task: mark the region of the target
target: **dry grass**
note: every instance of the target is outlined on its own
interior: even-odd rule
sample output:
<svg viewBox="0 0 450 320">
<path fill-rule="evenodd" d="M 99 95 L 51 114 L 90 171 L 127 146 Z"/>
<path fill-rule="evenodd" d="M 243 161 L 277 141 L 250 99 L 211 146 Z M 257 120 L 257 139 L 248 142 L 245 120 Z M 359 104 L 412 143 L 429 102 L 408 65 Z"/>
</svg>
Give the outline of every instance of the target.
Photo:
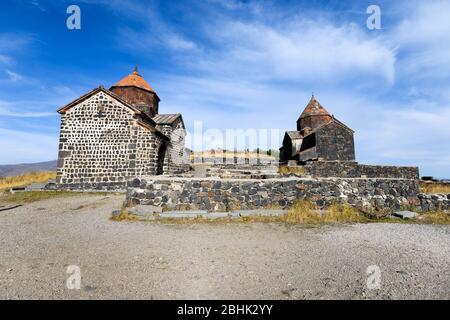
<svg viewBox="0 0 450 320">
<path fill-rule="evenodd" d="M 334 204 L 327 208 L 326 212 L 323 216 L 323 221 L 326 223 L 350 223 L 363 222 L 367 222 L 370 220 L 366 216 L 352 206 L 344 204 Z"/>
<path fill-rule="evenodd" d="M 259 215 L 242 217 L 236 218 L 237 217 L 217 218 L 213 219 L 200 216 L 193 218 L 160 218 L 152 221 L 163 223 L 178 224 L 201 223 L 231 223 L 254 222 L 270 222 L 294 224 L 300 224 L 308 226 L 339 223 L 345 223 L 368 222 L 369 220 L 360 212 L 348 205 L 335 204 L 330 206 L 327 210 L 320 212 L 316 206 L 310 201 L 305 199 L 296 202 L 291 208 L 285 216 L 267 216 Z M 142 220 L 137 217 L 127 213 L 125 207 L 123 207 L 120 214 L 112 219 L 117 221 L 128 220 Z"/>
<path fill-rule="evenodd" d="M 450 224 L 450 213 L 440 212 L 431 212 L 427 213 L 424 213 L 419 215 L 416 219 L 412 220 L 413 222 L 427 224 Z"/>
<path fill-rule="evenodd" d="M 313 202 L 307 199 L 301 199 L 294 203 L 288 211 L 286 215 L 280 216 L 272 216 L 256 215 L 241 217 L 207 218 L 200 215 L 194 218 L 168 218 L 157 215 L 155 220 L 149 220 L 145 218 L 128 213 L 125 205 L 122 205 L 119 215 L 111 217 L 111 220 L 118 221 L 149 221 L 168 224 L 180 224 L 207 223 L 213 224 L 234 223 L 261 222 L 267 223 L 271 222 L 275 223 L 296 224 L 311 227 L 330 224 L 369 223 L 407 223 L 430 224 L 450 224 L 450 213 L 438 212 L 422 213 L 415 219 L 409 219 L 391 218 L 384 216 L 380 216 L 367 215 L 353 207 L 347 204 L 335 203 L 331 205 L 324 210 L 320 210 Z M 277 204 L 264 209 L 281 209 Z"/>
<path fill-rule="evenodd" d="M 351 206 L 342 204 L 333 204 L 321 213 L 318 209 L 311 201 L 304 199 L 296 202 L 291 208 L 285 218 L 285 222 L 289 223 L 312 224 L 312 225 L 319 224 L 348 223 L 367 222 L 368 218 Z"/>
<path fill-rule="evenodd" d="M 160 217 L 155 220 L 149 220 L 145 218 L 128 213 L 125 206 L 122 207 L 119 215 L 110 218 L 114 221 L 149 221 L 158 223 L 179 225 L 203 223 L 214 224 L 241 223 L 257 222 L 268 223 L 283 223 L 291 225 L 301 225 L 306 227 L 310 227 L 334 224 L 363 223 L 398 223 L 421 224 L 450 224 L 450 214 L 443 212 L 433 212 L 420 214 L 416 219 L 395 219 L 383 217 L 368 217 L 351 206 L 343 204 L 333 204 L 322 212 L 309 200 L 304 199 L 296 202 L 291 208 L 285 216 L 256 216 L 216 218 L 215 219 L 198 216 L 194 218 L 168 218 Z"/>
<path fill-rule="evenodd" d="M 305 175 L 306 172 L 304 168 L 299 166 L 298 167 L 280 166 L 279 169 L 279 173 L 282 175 L 288 175 L 293 174 L 301 176 Z"/>
<path fill-rule="evenodd" d="M 121 206 L 119 214 L 115 216 L 111 216 L 110 220 L 115 221 L 137 221 L 141 219 L 135 215 L 131 214 L 126 210 L 127 206 L 125 202 Z"/>
<path fill-rule="evenodd" d="M 431 182 L 422 182 L 422 180 L 419 184 L 420 190 L 420 192 L 427 194 L 435 194 L 437 193 L 450 194 L 450 184 L 439 183 Z"/>
<path fill-rule="evenodd" d="M 53 198 L 58 198 L 78 196 L 85 195 L 85 193 L 80 192 L 58 191 L 32 191 L 28 192 L 4 193 L 0 195 L 0 202 L 9 203 L 29 203 L 48 199 Z"/>
<path fill-rule="evenodd" d="M 12 176 L 8 177 L 0 178 L 0 190 L 5 189 L 22 186 L 28 185 L 32 183 L 43 183 L 48 181 L 48 180 L 56 178 L 56 172 L 33 172 L 27 174 L 16 176 Z"/>
<path fill-rule="evenodd" d="M 314 224 L 317 224 L 321 222 L 321 214 L 315 205 L 309 200 L 304 199 L 296 202 L 289 210 L 284 220 L 288 223 Z"/>
</svg>

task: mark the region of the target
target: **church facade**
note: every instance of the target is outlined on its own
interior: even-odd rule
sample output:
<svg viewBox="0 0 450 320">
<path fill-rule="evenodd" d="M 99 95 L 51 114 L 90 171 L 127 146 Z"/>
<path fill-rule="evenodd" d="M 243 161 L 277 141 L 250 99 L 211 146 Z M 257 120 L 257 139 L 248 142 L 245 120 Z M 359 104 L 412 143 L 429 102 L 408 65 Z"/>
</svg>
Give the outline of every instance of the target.
<svg viewBox="0 0 450 320">
<path fill-rule="evenodd" d="M 313 95 L 311 99 L 297 121 L 297 131 L 287 131 L 284 136 L 282 147 L 280 149 L 280 162 L 286 162 L 292 160 L 302 162 L 318 160 L 323 161 L 355 161 L 354 135 L 354 131 L 338 120 L 325 109 Z"/>
<path fill-rule="evenodd" d="M 188 155 L 185 150 L 185 126 L 181 114 L 159 114 L 159 96 L 139 73 L 136 67 L 134 72 L 121 80 L 108 90 L 102 87 L 98 87 L 59 109 L 61 119 L 57 173 L 57 182 L 62 188 L 75 189 L 104 189 L 124 187 L 130 178 L 138 176 L 167 174 L 181 172 L 189 169 Z"/>
</svg>

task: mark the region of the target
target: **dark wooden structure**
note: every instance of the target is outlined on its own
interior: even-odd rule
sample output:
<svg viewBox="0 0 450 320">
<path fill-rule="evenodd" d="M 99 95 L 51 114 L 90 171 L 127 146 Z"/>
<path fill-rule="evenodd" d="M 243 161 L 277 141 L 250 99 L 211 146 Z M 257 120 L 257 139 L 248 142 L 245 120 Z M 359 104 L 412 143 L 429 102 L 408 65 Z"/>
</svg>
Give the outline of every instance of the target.
<svg viewBox="0 0 450 320">
<path fill-rule="evenodd" d="M 127 76 L 111 87 L 110 91 L 116 94 L 142 112 L 150 118 L 152 118 L 158 114 L 159 104 L 160 100 L 157 94 L 139 73 L 136 67 L 133 73 Z"/>
</svg>

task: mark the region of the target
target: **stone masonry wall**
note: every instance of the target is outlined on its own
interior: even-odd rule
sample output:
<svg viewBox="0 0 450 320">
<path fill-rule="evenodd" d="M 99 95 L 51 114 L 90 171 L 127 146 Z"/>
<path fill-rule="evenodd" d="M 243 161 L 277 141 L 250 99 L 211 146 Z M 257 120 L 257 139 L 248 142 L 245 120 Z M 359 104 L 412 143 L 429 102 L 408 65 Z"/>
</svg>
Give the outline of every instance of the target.
<svg viewBox="0 0 450 320">
<path fill-rule="evenodd" d="M 103 92 L 100 92 L 71 108 L 61 115 L 60 139 L 57 172 L 57 182 L 60 188 L 67 189 L 112 189 L 125 186 L 128 179 L 139 175 L 150 175 L 155 173 L 156 161 L 154 150 L 161 144 L 161 139 L 148 129 L 138 124 L 131 110 Z"/>
<path fill-rule="evenodd" d="M 450 194 L 419 194 L 418 197 L 420 200 L 420 209 L 424 211 L 450 211 Z"/>
<path fill-rule="evenodd" d="M 177 173 L 184 172 L 189 170 L 189 162 L 185 160 L 187 160 L 185 153 L 186 152 L 185 145 L 185 140 L 186 132 L 184 128 L 180 119 L 178 119 L 171 125 L 159 125 L 156 127 L 168 137 L 170 138 L 170 144 L 168 145 L 167 156 L 167 161 L 165 161 L 164 174 L 172 174 Z"/>
<path fill-rule="evenodd" d="M 331 177 L 354 178 L 390 178 L 413 179 L 419 179 L 419 172 L 417 167 L 404 167 L 390 166 L 370 165 L 358 164 L 357 162 L 323 161 L 309 161 L 301 168 L 305 168 L 306 174 L 316 177 Z"/>
<path fill-rule="evenodd" d="M 354 139 L 353 132 L 332 121 L 331 123 L 317 130 L 315 134 L 316 138 L 316 152 L 318 157 L 327 160 L 337 160 L 350 161 L 355 159 Z"/>
<path fill-rule="evenodd" d="M 250 209 L 261 208 L 274 205 L 286 208 L 299 198 L 308 198 L 313 200 L 320 206 L 325 206 L 335 201 L 343 202 L 367 211 L 397 209 L 407 205 L 421 205 L 418 196 L 418 181 L 409 179 L 363 179 L 325 178 L 317 179 L 295 178 L 282 178 L 261 180 L 241 179 L 195 178 L 176 178 L 151 177 L 131 179 L 127 192 L 127 200 L 129 204 L 139 204 L 161 206 L 177 210 L 196 209 L 200 210 L 223 211 L 238 209 Z"/>
</svg>

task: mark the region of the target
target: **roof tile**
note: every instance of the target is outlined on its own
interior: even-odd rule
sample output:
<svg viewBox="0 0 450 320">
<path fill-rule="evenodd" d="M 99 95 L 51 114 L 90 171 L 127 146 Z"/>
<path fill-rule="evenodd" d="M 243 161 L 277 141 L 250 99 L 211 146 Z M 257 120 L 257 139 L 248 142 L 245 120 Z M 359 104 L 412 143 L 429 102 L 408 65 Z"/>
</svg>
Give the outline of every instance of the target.
<svg viewBox="0 0 450 320">
<path fill-rule="evenodd" d="M 155 92 L 152 88 L 147 82 L 138 72 L 137 68 L 135 68 L 135 70 L 129 75 L 122 79 L 111 87 L 125 87 L 132 86 L 140 88 L 155 93 Z"/>
</svg>

